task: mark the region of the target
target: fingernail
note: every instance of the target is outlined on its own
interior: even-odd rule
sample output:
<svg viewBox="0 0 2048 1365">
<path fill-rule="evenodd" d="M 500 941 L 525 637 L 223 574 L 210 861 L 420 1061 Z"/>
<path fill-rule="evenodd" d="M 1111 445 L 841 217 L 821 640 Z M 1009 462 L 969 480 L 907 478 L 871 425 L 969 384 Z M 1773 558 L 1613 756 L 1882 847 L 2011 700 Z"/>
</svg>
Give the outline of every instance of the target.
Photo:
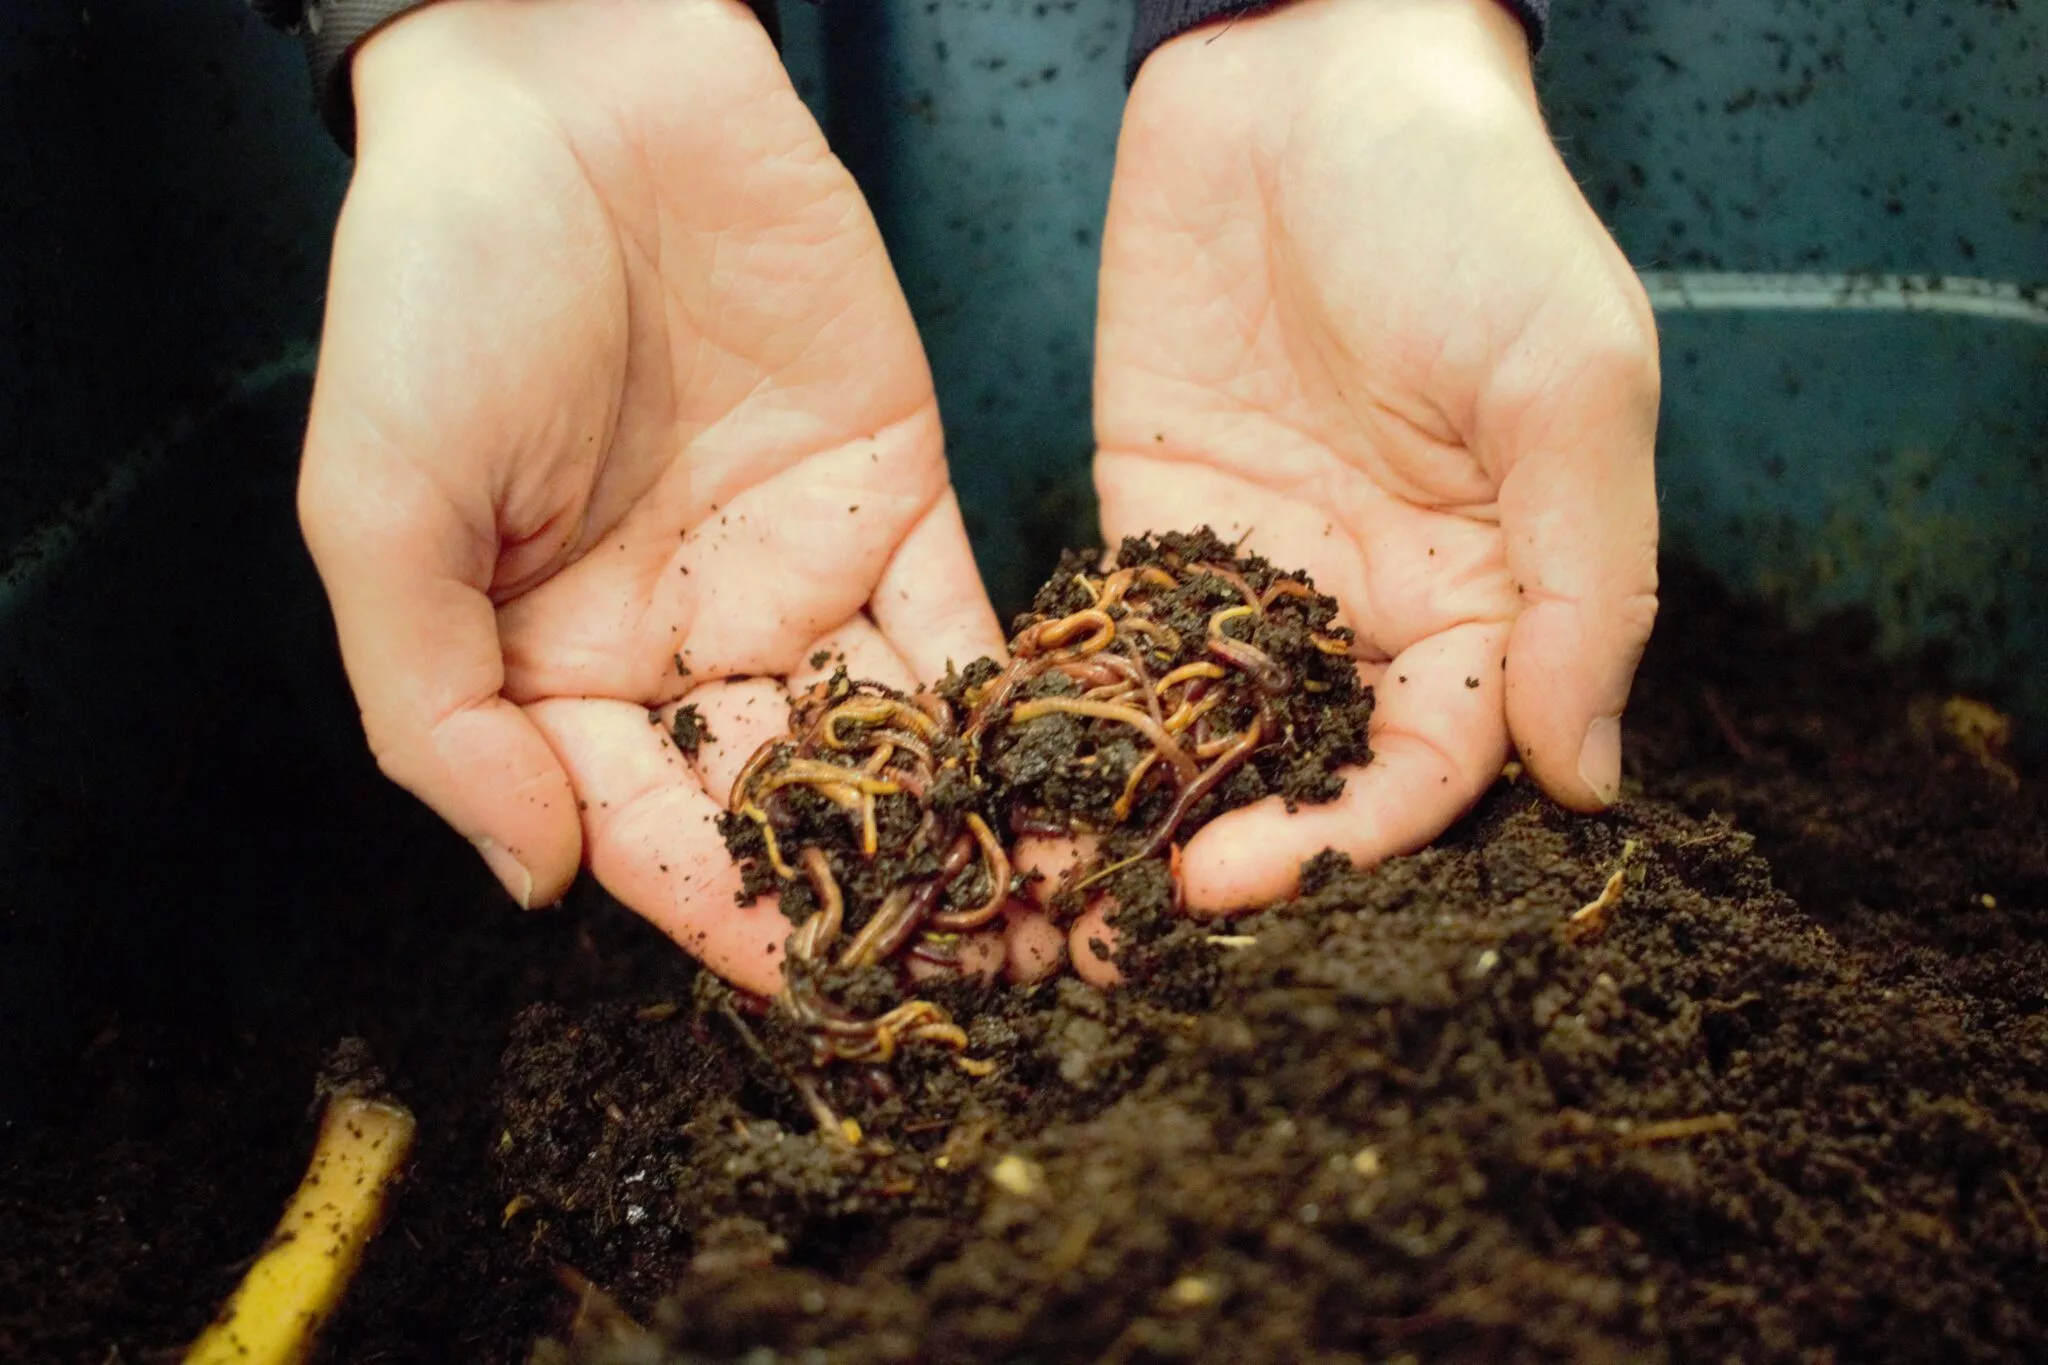
<svg viewBox="0 0 2048 1365">
<path fill-rule="evenodd" d="M 482 837 L 472 841 L 493 873 L 523 910 L 532 909 L 533 877 L 526 867 L 507 849 L 488 837 Z"/>
<path fill-rule="evenodd" d="M 1610 804 L 1619 796 L 1621 763 L 1621 724 L 1618 716 L 1604 716 L 1595 719 L 1589 728 L 1579 756 L 1578 773 L 1603 804 Z"/>
</svg>

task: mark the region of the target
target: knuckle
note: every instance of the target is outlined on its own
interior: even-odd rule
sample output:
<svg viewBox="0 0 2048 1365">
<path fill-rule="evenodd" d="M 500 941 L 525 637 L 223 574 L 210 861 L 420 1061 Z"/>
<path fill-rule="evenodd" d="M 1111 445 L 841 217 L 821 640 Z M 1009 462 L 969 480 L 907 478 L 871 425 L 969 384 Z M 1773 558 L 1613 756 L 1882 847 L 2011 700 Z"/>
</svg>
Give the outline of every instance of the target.
<svg viewBox="0 0 2048 1365">
<path fill-rule="evenodd" d="M 1616 295 L 1602 311 L 1601 322 L 1588 347 L 1589 359 L 1604 381 L 1653 405 L 1660 396 L 1661 384 L 1660 350 L 1654 313 L 1642 284 L 1631 272 L 1619 280 Z"/>
<path fill-rule="evenodd" d="M 1659 614 L 1659 596 L 1653 587 L 1646 591 L 1638 591 L 1624 596 L 1616 607 L 1615 616 L 1626 636 L 1638 645 L 1649 640 Z"/>
</svg>

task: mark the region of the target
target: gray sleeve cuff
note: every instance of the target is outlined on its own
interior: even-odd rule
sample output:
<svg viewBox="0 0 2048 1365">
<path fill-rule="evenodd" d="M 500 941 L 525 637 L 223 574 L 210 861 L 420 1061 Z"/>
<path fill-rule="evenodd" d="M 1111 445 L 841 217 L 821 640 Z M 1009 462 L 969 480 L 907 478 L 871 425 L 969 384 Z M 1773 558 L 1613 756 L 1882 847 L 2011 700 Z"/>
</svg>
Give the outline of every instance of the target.
<svg viewBox="0 0 2048 1365">
<path fill-rule="evenodd" d="M 385 24 L 434 0 L 304 0 L 295 28 L 303 40 L 311 70 L 318 107 L 324 123 L 344 152 L 353 156 L 356 124 L 349 64 L 361 43 Z M 774 0 L 747 0 L 773 38 L 777 36 Z M 270 8 L 278 8 L 277 0 L 270 0 Z"/>
<path fill-rule="evenodd" d="M 307 0 L 298 28 L 306 51 L 322 120 L 346 154 L 354 155 L 355 121 L 349 69 L 354 50 L 368 36 L 389 21 L 432 0 Z"/>
</svg>

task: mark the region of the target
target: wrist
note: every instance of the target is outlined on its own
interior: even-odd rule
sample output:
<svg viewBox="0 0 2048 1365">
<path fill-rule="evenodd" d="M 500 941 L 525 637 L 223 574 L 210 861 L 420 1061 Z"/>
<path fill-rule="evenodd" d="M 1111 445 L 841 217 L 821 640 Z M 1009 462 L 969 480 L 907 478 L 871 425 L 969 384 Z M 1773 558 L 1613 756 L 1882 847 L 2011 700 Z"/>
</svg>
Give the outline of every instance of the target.
<svg viewBox="0 0 2048 1365">
<path fill-rule="evenodd" d="M 355 55 L 373 34 L 431 0 L 256 0 L 258 7 L 275 16 L 274 21 L 289 19 L 290 27 L 302 37 L 312 77 L 316 104 L 324 124 L 345 153 L 353 153 L 355 130 L 355 107 L 351 87 L 351 69 Z"/>
<path fill-rule="evenodd" d="M 1538 110 L 1531 52 L 1520 21 L 1498 0 L 1369 0 L 1364 5 L 1337 0 L 1307 0 L 1325 13 L 1315 32 L 1302 35 L 1302 44 L 1314 43 L 1328 54 L 1326 71 L 1337 82 L 1360 82 L 1379 92 L 1390 109 L 1485 122 L 1501 115 L 1513 120 Z"/>
<path fill-rule="evenodd" d="M 1229 24 L 1188 32 L 1163 45 L 1146 65 L 1136 84 L 1169 83 L 1182 90 L 1239 90 L 1264 113 L 1258 120 L 1272 133 L 1286 137 L 1289 120 L 1273 112 L 1284 106 L 1314 121 L 1315 110 L 1327 110 L 1356 133 L 1425 120 L 1448 136 L 1461 127 L 1475 134 L 1541 121 L 1528 46 L 1520 21 L 1498 0 L 1294 0 Z"/>
<path fill-rule="evenodd" d="M 531 5 L 514 0 L 319 0 L 320 18 L 305 25 L 323 117 L 345 151 L 353 151 L 359 117 L 368 105 L 390 103 L 421 87 L 445 89 L 479 73 L 531 74 L 574 62 L 583 53 L 602 66 L 608 54 L 636 51 L 642 43 L 659 43 L 662 26 L 707 13 L 743 26 L 745 32 L 774 34 L 773 0 L 551 0 Z"/>
<path fill-rule="evenodd" d="M 1127 80 L 1133 80 L 1153 50 L 1199 31 L 1202 44 L 1214 41 L 1223 30 L 1288 9 L 1300 8 L 1306 0 L 1180 0 L 1137 0 L 1137 12 L 1128 59 Z M 1478 7 L 1514 21 L 1501 31 L 1518 35 L 1510 40 L 1526 56 L 1543 45 L 1551 0 L 1482 0 Z M 1402 9 L 1401 4 L 1345 4 L 1345 9 Z"/>
</svg>

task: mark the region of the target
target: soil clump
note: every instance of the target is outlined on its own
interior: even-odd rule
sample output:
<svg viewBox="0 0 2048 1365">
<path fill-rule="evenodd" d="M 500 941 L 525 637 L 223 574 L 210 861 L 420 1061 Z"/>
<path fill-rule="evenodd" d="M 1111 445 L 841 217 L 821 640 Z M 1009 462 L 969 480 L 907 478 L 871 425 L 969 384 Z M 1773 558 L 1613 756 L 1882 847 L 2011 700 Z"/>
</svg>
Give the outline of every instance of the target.
<svg viewBox="0 0 2048 1365">
<path fill-rule="evenodd" d="M 736 776 L 720 828 L 749 898 L 774 890 L 792 926 L 775 1008 L 737 996 L 714 1006 L 747 1049 L 771 1064 L 822 1131 L 851 1134 L 835 1108 L 836 1061 L 868 1067 L 856 1084 L 893 1092 L 906 1070 L 890 1068 L 903 1048 L 923 1044 L 951 1050 L 953 1067 L 979 1080 L 995 1065 L 974 1053 L 966 1019 L 919 989 L 913 964 L 958 973 L 965 935 L 998 933 L 1026 892 L 1009 852 L 1021 836 L 1090 837 L 1098 846 L 1047 898 L 1054 918 L 1070 920 L 1094 893 L 1108 893 L 1120 908 L 1116 923 L 1136 945 L 1166 931 L 1177 894 L 1168 866 L 1175 847 L 1218 814 L 1274 794 L 1292 805 L 1330 800 L 1342 790 L 1341 770 L 1367 761 L 1371 693 L 1360 684 L 1334 600 L 1204 530 L 1128 538 L 1107 567 L 1099 554 L 1069 553 L 1014 627 L 1005 660 L 979 659 L 912 694 L 837 672 L 794 700 L 787 734 L 758 748 Z"/>
</svg>

